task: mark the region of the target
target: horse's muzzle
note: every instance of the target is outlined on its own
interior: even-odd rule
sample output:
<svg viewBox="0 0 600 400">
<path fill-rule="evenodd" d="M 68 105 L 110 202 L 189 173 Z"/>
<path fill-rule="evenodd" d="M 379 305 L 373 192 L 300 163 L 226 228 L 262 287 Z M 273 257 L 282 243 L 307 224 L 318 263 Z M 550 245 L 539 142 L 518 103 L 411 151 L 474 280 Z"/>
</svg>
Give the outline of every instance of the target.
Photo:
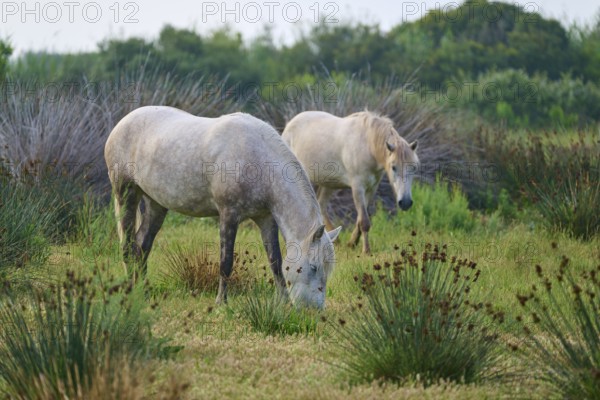
<svg viewBox="0 0 600 400">
<path fill-rule="evenodd" d="M 404 211 L 406 211 L 411 208 L 411 207 L 413 204 L 413 200 L 411 199 L 406 199 L 408 200 L 403 199 L 398 202 L 398 206 Z"/>
</svg>

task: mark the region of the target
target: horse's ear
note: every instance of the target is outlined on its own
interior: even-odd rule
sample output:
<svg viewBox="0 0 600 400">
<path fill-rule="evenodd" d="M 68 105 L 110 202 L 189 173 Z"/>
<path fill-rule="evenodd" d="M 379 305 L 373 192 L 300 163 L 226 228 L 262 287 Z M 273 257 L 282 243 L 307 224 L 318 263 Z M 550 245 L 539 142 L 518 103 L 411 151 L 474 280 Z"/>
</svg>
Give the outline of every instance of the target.
<svg viewBox="0 0 600 400">
<path fill-rule="evenodd" d="M 387 141 L 386 140 L 386 145 L 387 149 L 391 152 L 394 152 L 396 150 L 396 146 Z"/>
<path fill-rule="evenodd" d="M 342 228 L 341 226 L 327 233 L 331 241 L 334 242 L 337 238 Z"/>
<path fill-rule="evenodd" d="M 414 151 L 416 151 L 418 147 L 418 140 L 413 141 L 410 145 L 411 149 Z"/>
<path fill-rule="evenodd" d="M 313 235 L 312 241 L 315 242 L 319 241 L 322 237 L 325 231 L 325 225 L 321 225 L 315 232 Z"/>
</svg>

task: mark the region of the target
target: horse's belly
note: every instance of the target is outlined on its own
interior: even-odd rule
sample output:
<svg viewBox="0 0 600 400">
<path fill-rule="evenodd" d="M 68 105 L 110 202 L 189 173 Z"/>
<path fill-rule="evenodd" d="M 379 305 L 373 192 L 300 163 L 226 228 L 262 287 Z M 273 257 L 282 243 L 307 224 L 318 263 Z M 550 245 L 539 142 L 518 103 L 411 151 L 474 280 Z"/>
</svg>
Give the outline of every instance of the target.
<svg viewBox="0 0 600 400">
<path fill-rule="evenodd" d="M 144 185 L 143 183 L 139 186 L 147 195 L 166 208 L 186 215 L 198 217 L 211 216 L 218 215 L 218 210 L 208 188 L 204 189 L 192 188 L 182 188 L 175 185 L 165 185 L 161 186 L 149 185 Z"/>
<path fill-rule="evenodd" d="M 349 187 L 349 182 L 347 176 L 347 172 L 342 162 L 340 162 L 321 160 L 301 160 L 312 184 L 334 188 L 342 188 Z"/>
</svg>

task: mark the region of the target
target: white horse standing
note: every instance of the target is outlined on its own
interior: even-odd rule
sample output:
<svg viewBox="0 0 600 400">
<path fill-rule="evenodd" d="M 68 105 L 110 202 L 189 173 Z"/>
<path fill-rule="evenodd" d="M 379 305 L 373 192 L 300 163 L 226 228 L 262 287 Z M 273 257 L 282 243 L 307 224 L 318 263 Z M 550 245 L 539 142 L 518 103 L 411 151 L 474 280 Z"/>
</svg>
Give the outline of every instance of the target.
<svg viewBox="0 0 600 400">
<path fill-rule="evenodd" d="M 220 216 L 220 281 L 217 302 L 227 302 L 227 281 L 232 271 L 235 239 L 239 223 L 249 217 L 259 226 L 275 280 L 282 294 L 288 295 L 294 303 L 324 307 L 327 278 L 333 267 L 334 257 L 332 244 L 341 229 L 326 234 L 316 197 L 306 174 L 292 153 L 274 129 L 266 123 L 247 114 L 237 113 L 216 118 L 200 118 L 170 107 L 142 107 L 125 116 L 112 131 L 105 146 L 105 156 L 114 193 L 119 232 L 126 264 L 134 264 L 134 278 L 139 267 L 145 275 L 148 256 L 155 238 L 169 209 L 195 217 Z M 288 250 L 283 262 L 279 245 L 278 226 L 282 231 Z M 143 197 L 145 209 L 136 222 L 136 212 Z"/>
<path fill-rule="evenodd" d="M 385 171 L 394 190 L 399 207 L 405 211 L 412 206 L 411 186 L 413 177 L 417 172 L 419 160 L 416 153 L 418 142 L 409 143 L 401 137 L 394 128 L 391 120 L 368 111 L 354 113 L 344 118 L 337 117 L 325 112 L 315 111 L 307 111 L 297 115 L 285 127 L 282 137 L 306 169 L 312 182 L 317 188 L 317 195 L 323 217 L 327 227 L 331 228 L 332 224 L 327 215 L 327 203 L 334 190 L 350 187 L 357 212 L 357 221 L 349 245 L 355 247 L 362 233 L 363 237 L 363 253 L 370 253 L 368 234 L 371 225 L 367 208 Z"/>
</svg>

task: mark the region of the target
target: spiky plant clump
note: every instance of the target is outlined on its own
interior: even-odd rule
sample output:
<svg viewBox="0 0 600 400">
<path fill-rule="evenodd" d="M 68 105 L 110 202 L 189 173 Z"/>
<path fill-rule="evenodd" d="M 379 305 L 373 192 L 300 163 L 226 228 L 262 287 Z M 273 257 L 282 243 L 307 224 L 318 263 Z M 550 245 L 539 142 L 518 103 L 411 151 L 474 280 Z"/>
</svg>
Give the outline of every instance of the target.
<svg viewBox="0 0 600 400">
<path fill-rule="evenodd" d="M 9 177 L 0 176 L 0 270 L 11 267 L 20 267 L 30 263 L 43 262 L 49 256 L 50 242 L 49 234 L 55 221 L 55 215 L 60 209 L 60 203 L 47 193 L 35 193 L 28 186 Z"/>
<path fill-rule="evenodd" d="M 516 317 L 527 339 L 520 346 L 520 353 L 524 363 L 529 366 L 531 371 L 535 371 L 536 377 L 547 385 L 551 393 L 558 394 L 563 398 L 591 399 L 600 398 L 600 265 L 593 269 L 584 271 L 576 278 L 569 269 L 570 259 L 563 255 L 557 274 L 545 273 L 540 265 L 536 265 L 536 272 L 539 279 L 538 285 L 534 284 L 528 293 L 517 295 L 517 299 L 522 308 L 523 314 Z"/>
<path fill-rule="evenodd" d="M 62 284 L 52 285 L 46 290 L 32 288 L 24 293 L 11 289 L 9 284 L 5 284 L 0 303 L 0 324 L 3 328 L 0 332 L 0 385 L 7 396 L 11 398 L 44 399 L 51 398 L 90 398 L 87 394 L 92 390 L 98 390 L 96 379 L 102 379 L 106 386 L 120 388 L 122 383 L 130 378 L 121 375 L 121 371 L 135 373 L 140 361 L 150 356 L 165 355 L 174 349 L 165 346 L 165 340 L 153 338 L 150 332 L 150 322 L 143 310 L 145 303 L 143 288 L 129 283 L 97 283 L 93 278 L 77 277 L 70 271 Z M 125 362 L 129 367 L 122 369 Z"/>
<path fill-rule="evenodd" d="M 480 273 L 475 264 L 465 259 L 448 258 L 445 252 L 446 248 L 428 245 L 420 256 L 413 250 L 403 250 L 398 260 L 374 265 L 374 272 L 354 277 L 364 293 L 353 306 L 353 311 L 345 318 L 341 318 L 335 328 L 341 339 L 337 343 L 343 367 L 352 382 L 384 380 L 400 383 L 410 380 L 419 380 L 426 385 L 443 380 L 469 383 L 485 379 L 495 374 L 491 371 L 499 356 L 496 332 L 490 328 L 489 319 L 504 321 L 504 313 L 495 310 L 491 304 L 476 303 L 470 300 L 471 288 L 478 280 Z"/>
</svg>

